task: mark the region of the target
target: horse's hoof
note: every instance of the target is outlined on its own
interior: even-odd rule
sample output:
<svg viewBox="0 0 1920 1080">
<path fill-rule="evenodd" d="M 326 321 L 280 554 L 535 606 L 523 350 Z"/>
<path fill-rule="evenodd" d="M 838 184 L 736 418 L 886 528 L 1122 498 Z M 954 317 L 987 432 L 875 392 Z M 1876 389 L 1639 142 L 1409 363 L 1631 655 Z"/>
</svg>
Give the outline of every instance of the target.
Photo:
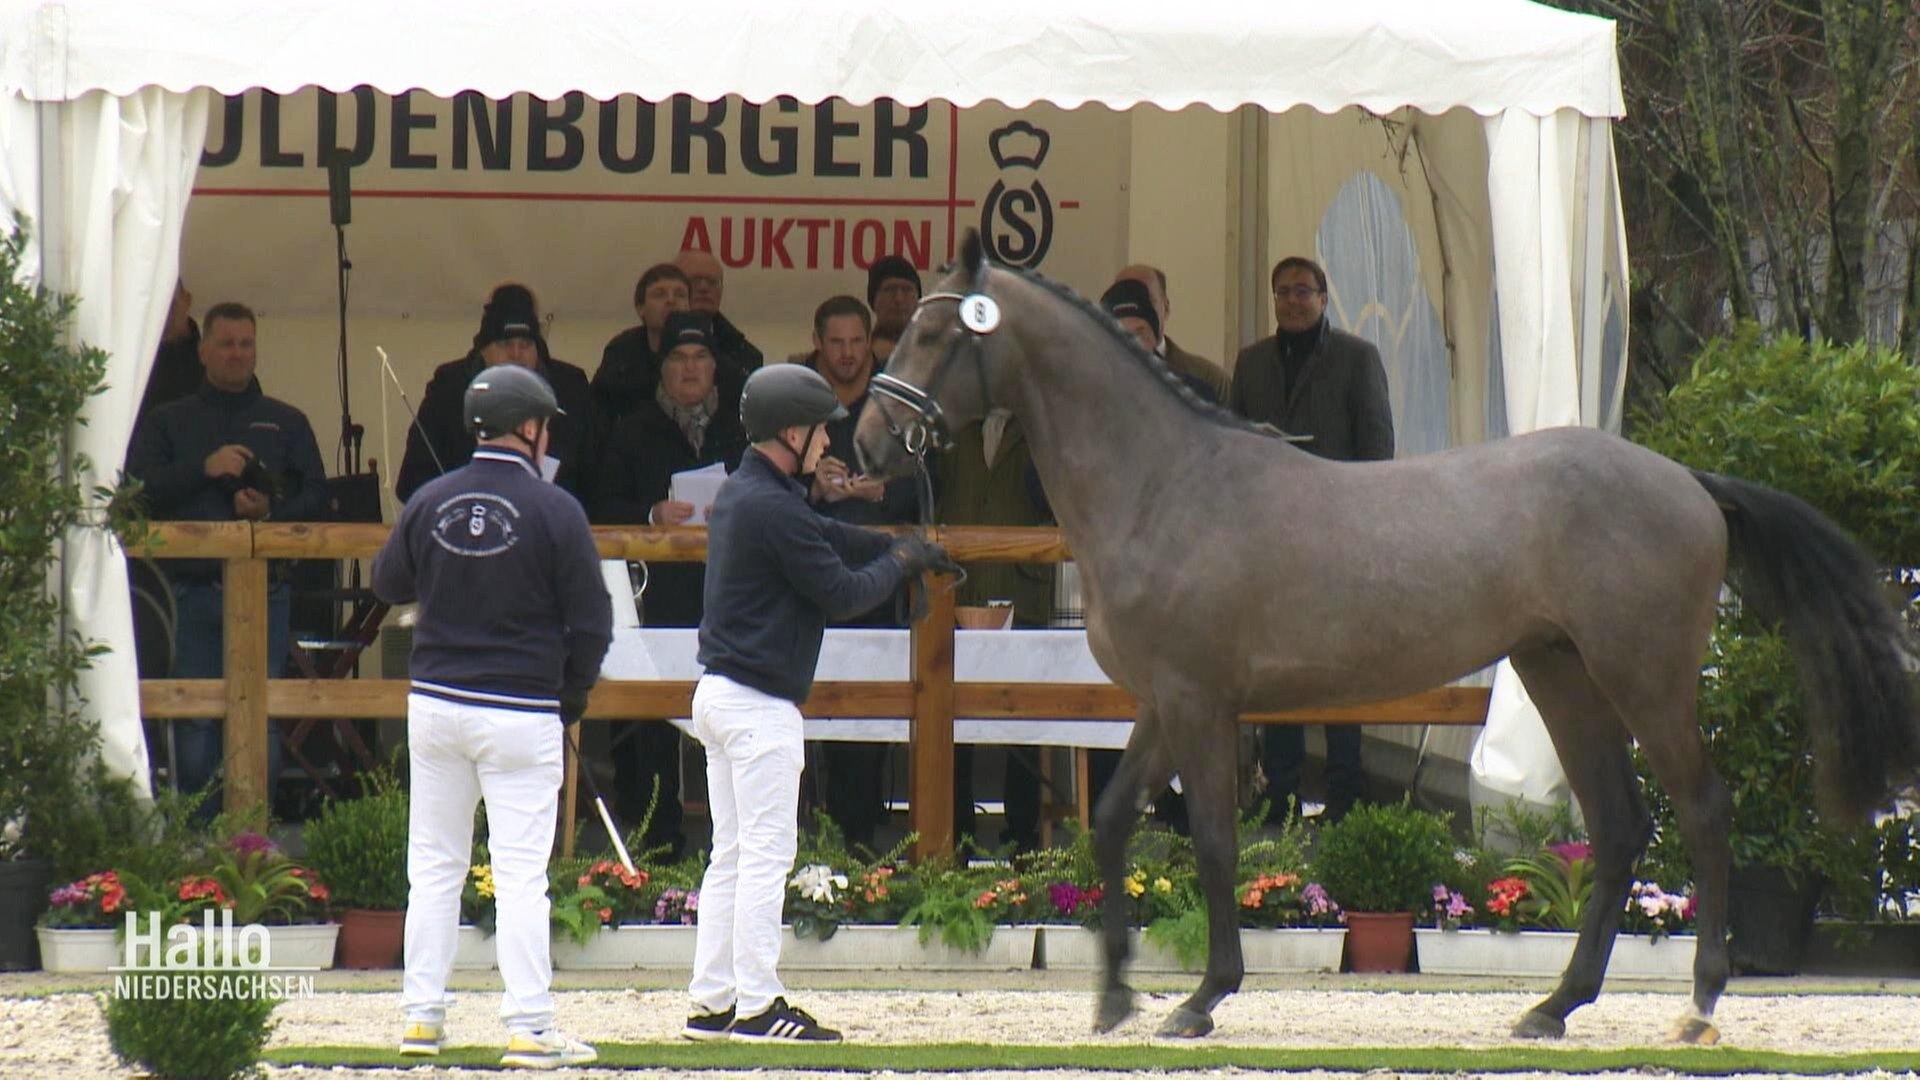
<svg viewBox="0 0 1920 1080">
<path fill-rule="evenodd" d="M 1127 1019 L 1134 1011 L 1134 993 L 1130 988 L 1122 986 L 1109 989 L 1103 992 L 1098 1005 L 1094 1029 L 1096 1033 L 1103 1034 L 1112 1031 Z"/>
<path fill-rule="evenodd" d="M 1711 1021 L 1698 1017 L 1684 1017 L 1676 1023 L 1672 1036 L 1674 1042 L 1702 1046 L 1712 1046 L 1717 1044 L 1720 1038 L 1720 1034 L 1717 1028 Z"/>
<path fill-rule="evenodd" d="M 1168 1016 L 1158 1030 L 1157 1035 L 1164 1038 L 1197 1038 L 1207 1036 L 1214 1028 L 1214 1022 L 1208 1014 L 1183 1007 L 1178 1007 Z"/>
<path fill-rule="evenodd" d="M 1522 1016 L 1512 1029 L 1512 1036 L 1521 1039 L 1559 1039 L 1565 1036 L 1565 1024 L 1563 1019 L 1536 1011 L 1529 1011 Z"/>
</svg>

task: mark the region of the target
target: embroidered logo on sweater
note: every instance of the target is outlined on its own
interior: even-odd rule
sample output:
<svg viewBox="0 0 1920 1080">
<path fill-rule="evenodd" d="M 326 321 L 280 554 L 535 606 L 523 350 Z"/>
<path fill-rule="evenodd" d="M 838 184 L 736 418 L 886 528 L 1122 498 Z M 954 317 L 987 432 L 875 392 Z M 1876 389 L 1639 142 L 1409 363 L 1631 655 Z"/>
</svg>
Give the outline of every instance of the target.
<svg viewBox="0 0 1920 1080">
<path fill-rule="evenodd" d="M 507 551 L 519 541 L 515 523 L 521 514 L 511 501 L 491 493 L 469 492 L 452 497 L 435 506 L 434 541 L 445 550 L 464 557 L 488 557 Z"/>
</svg>

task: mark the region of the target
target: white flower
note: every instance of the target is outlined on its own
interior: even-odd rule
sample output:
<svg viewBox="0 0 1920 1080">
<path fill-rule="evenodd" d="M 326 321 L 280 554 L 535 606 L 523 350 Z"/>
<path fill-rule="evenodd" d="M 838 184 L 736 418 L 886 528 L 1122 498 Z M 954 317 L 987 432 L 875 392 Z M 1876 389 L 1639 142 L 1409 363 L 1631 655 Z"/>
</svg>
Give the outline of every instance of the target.
<svg viewBox="0 0 1920 1080">
<path fill-rule="evenodd" d="M 22 826 L 19 818 L 6 820 L 4 826 L 0 826 L 0 853 L 11 851 L 19 845 L 22 837 Z"/>
<path fill-rule="evenodd" d="M 790 887 L 800 892 L 805 899 L 819 903 L 833 903 L 836 898 L 835 889 L 847 889 L 848 881 L 844 874 L 836 874 L 825 864 L 812 864 L 801 869 L 790 882 Z"/>
<path fill-rule="evenodd" d="M 1452 854 L 1457 865 L 1464 869 L 1472 869 L 1476 864 L 1477 860 L 1472 852 L 1462 849 L 1458 849 Z"/>
</svg>

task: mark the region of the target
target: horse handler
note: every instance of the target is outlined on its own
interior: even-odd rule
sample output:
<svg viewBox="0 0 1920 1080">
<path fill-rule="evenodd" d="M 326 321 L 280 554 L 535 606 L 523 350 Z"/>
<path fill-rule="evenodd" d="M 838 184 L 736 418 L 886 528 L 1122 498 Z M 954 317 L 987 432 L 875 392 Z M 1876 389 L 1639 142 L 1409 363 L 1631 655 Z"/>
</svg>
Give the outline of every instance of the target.
<svg viewBox="0 0 1920 1080">
<path fill-rule="evenodd" d="M 692 732 L 705 747 L 713 836 L 712 856 L 702 884 L 689 1017 L 683 1033 L 692 1040 L 749 1039 L 829 1043 L 842 1037 L 787 1001 L 777 973 L 784 892 L 797 850 L 799 781 L 803 767 L 803 721 L 799 708 L 811 691 L 826 621 L 864 613 L 891 595 L 909 575 L 952 562 L 937 544 L 846 525 L 815 513 L 797 476 L 812 474 L 829 443 L 824 424 L 848 415 L 824 377 L 802 364 L 778 364 L 755 371 L 745 383 L 740 409 L 751 446 L 719 492 L 709 517 L 708 560 L 698 657 L 705 670 L 693 697 Z"/>
<path fill-rule="evenodd" d="M 555 1027 L 549 949 L 548 869 L 562 777 L 562 722 L 579 719 L 611 640 L 611 605 L 586 517 L 572 495 L 542 479 L 539 467 L 549 441 L 548 420 L 562 413 L 546 380 L 528 369 L 502 364 L 475 375 L 464 396 L 464 419 L 479 443 L 469 464 L 428 483 L 412 495 L 373 566 L 373 588 L 382 601 L 420 603 L 411 659 L 407 730 L 412 776 L 401 1054 L 434 1056 L 441 1049 L 462 886 L 469 870 L 475 805 L 485 802 L 499 913 L 496 943 L 504 990 L 500 1011 L 510 1035 L 502 1065 L 546 1069 L 593 1062 L 597 1051 Z"/>
</svg>

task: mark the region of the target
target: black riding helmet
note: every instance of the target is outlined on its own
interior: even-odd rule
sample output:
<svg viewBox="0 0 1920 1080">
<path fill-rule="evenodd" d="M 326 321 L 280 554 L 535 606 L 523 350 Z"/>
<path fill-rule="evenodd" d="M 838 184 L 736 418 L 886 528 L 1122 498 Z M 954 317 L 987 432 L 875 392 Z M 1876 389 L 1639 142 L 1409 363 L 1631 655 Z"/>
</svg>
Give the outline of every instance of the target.
<svg viewBox="0 0 1920 1080">
<path fill-rule="evenodd" d="M 749 439 L 755 442 L 777 438 L 788 427 L 809 427 L 844 418 L 849 415 L 824 377 L 810 367 L 797 363 L 777 363 L 755 370 L 746 381 L 740 404 L 741 420 Z"/>
<path fill-rule="evenodd" d="M 477 439 L 497 438 L 514 432 L 527 420 L 546 421 L 554 415 L 565 415 L 547 381 L 531 370 L 512 364 L 502 364 L 483 369 L 471 380 L 464 396 L 464 414 L 468 430 Z"/>
</svg>

